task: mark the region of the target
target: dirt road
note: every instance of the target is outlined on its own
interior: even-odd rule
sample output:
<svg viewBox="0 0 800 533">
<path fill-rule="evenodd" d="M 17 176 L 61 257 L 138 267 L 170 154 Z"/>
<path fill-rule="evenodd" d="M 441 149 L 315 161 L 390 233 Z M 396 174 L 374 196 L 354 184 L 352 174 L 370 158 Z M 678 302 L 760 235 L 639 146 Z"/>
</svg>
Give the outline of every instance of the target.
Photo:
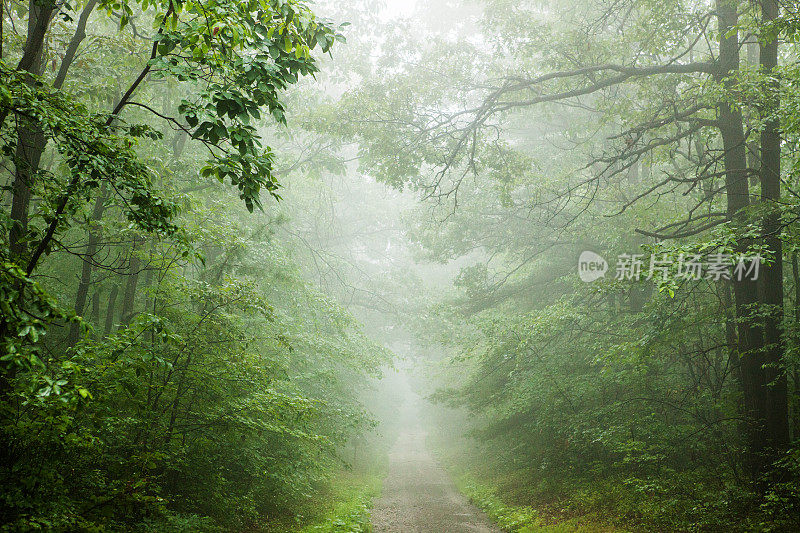
<svg viewBox="0 0 800 533">
<path fill-rule="evenodd" d="M 459 493 L 443 469 L 432 457 L 425 446 L 425 434 L 420 429 L 400 434 L 391 452 L 389 472 L 383 487 L 382 496 L 376 501 L 372 514 L 372 524 L 376 533 L 463 533 L 468 532 L 499 533 L 499 529 L 492 526 L 486 516 Z"/>
</svg>

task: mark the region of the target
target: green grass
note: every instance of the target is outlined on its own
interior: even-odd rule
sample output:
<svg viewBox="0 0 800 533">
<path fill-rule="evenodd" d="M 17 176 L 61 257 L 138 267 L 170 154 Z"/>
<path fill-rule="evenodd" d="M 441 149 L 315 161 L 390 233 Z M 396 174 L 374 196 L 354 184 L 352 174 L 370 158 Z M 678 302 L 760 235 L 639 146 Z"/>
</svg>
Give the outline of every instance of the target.
<svg viewBox="0 0 800 533">
<path fill-rule="evenodd" d="M 383 476 L 381 472 L 371 472 L 367 473 L 343 473 L 334 479 L 329 492 L 318 503 L 322 509 L 321 513 L 302 529 L 300 533 L 367 533 L 371 532 L 370 515 L 373 500 L 380 494 Z"/>
<path fill-rule="evenodd" d="M 498 496 L 497 489 L 485 484 L 480 484 L 470 473 L 455 477 L 455 482 L 459 490 L 488 515 L 490 519 L 504 531 L 516 533 L 618 533 L 624 530 L 605 524 L 589 516 L 582 516 L 569 518 L 546 516 L 530 506 L 518 506 L 508 505 Z"/>
</svg>

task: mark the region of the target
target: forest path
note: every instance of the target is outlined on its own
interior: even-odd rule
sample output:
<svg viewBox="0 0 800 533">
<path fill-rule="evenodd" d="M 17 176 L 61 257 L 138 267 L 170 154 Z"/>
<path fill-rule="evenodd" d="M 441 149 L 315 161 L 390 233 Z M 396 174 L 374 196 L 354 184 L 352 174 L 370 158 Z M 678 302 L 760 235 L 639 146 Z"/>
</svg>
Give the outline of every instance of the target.
<svg viewBox="0 0 800 533">
<path fill-rule="evenodd" d="M 499 532 L 482 512 L 471 504 L 457 489 L 447 474 L 426 448 L 424 431 L 416 429 L 400 434 L 390 453 L 389 473 L 384 483 L 382 495 L 375 503 L 372 513 L 372 525 L 376 533 L 464 533 L 468 532 L 491 533 Z"/>
</svg>

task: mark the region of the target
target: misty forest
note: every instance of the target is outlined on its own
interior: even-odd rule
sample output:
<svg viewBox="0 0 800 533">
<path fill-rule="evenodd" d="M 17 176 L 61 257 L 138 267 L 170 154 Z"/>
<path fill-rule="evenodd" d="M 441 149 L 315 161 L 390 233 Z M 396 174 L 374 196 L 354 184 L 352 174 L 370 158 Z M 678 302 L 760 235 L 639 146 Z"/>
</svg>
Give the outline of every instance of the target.
<svg viewBox="0 0 800 533">
<path fill-rule="evenodd" d="M 792 0 L 39 0 L 1 0 L 0 41 L 0 532 L 417 532 L 800 532 L 800 3 Z"/>
</svg>

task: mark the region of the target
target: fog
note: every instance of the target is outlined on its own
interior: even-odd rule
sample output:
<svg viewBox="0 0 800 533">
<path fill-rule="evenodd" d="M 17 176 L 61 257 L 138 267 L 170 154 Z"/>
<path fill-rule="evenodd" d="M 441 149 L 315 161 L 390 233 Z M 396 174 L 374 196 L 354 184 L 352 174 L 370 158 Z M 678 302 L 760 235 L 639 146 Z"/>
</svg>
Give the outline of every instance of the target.
<svg viewBox="0 0 800 533">
<path fill-rule="evenodd" d="M 182 0 L 106 1 L 4 0 L 0 20 L 0 144 L 3 245 L 0 249 L 0 531 L 123 532 L 448 532 L 800 531 L 800 340 L 799 193 L 800 11 L 792 1 L 353 0 Z"/>
</svg>

